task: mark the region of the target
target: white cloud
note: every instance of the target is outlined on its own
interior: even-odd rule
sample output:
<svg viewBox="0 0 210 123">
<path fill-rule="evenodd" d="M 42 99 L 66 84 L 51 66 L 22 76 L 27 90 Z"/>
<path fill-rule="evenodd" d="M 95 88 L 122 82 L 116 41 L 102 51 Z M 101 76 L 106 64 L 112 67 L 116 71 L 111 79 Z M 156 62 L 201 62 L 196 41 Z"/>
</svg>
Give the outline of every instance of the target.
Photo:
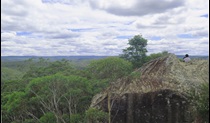
<svg viewBox="0 0 210 123">
<path fill-rule="evenodd" d="M 98 1 L 90 0 L 37 0 L 32 2 L 27 0 L 2 0 L 1 23 L 1 42 L 2 51 L 1 55 L 49 55 L 47 56 L 56 55 L 119 55 L 122 51 L 122 49 L 127 47 L 128 39 L 132 38 L 134 35 L 141 34 L 148 40 L 148 46 L 147 46 L 149 53 L 161 52 L 163 49 L 176 54 L 186 54 L 186 52 L 191 55 L 208 55 L 208 44 L 209 40 L 208 36 L 209 26 L 207 17 L 201 17 L 204 15 L 208 15 L 209 8 L 206 0 L 188 0 L 184 1 L 180 0 L 163 0 L 159 1 L 153 0 L 142 1 L 136 0 L 118 0 L 114 1 L 108 0 L 102 0 Z M 179 35 L 182 35 L 186 37 L 180 37 Z"/>
</svg>

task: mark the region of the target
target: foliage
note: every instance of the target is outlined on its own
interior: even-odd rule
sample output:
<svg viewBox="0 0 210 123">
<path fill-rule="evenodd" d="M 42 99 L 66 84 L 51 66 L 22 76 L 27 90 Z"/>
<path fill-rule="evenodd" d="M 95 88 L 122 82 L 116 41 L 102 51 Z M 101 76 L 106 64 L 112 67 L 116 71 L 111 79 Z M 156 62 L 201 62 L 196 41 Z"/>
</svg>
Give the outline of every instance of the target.
<svg viewBox="0 0 210 123">
<path fill-rule="evenodd" d="M 164 52 L 150 54 L 150 55 L 146 57 L 144 63 L 145 61 L 145 63 L 155 59 L 161 57 L 165 56 L 169 54 L 168 51 L 162 51 Z"/>
<path fill-rule="evenodd" d="M 70 61 L 64 60 L 60 60 L 62 61 L 57 61 L 49 63 L 47 66 L 43 67 L 33 67 L 28 71 L 27 72 L 23 77 L 24 79 L 28 79 L 31 80 L 31 78 L 39 77 L 44 76 L 51 75 L 59 72 L 66 73 L 66 72 L 70 73 L 74 73 L 74 68 L 72 66 Z"/>
<path fill-rule="evenodd" d="M 146 48 L 147 44 L 147 40 L 142 37 L 142 35 L 137 35 L 135 36 L 131 39 L 130 39 L 128 44 L 131 46 L 127 47 L 129 48 L 123 49 L 123 54 L 120 55 L 120 57 L 131 62 L 133 64 L 134 68 L 137 68 L 142 66 L 145 61 L 147 49 Z"/>
<path fill-rule="evenodd" d="M 83 123 L 83 119 L 85 119 L 81 116 L 83 115 L 77 114 L 73 114 L 71 115 L 70 116 L 70 123 Z"/>
<path fill-rule="evenodd" d="M 2 83 L 1 92 L 2 92 L 1 97 L 2 97 L 1 104 L 2 108 L 3 122 L 25 123 L 46 122 L 51 122 L 50 119 L 53 119 L 54 122 L 83 122 L 85 112 L 89 107 L 92 97 L 107 87 L 109 81 L 119 78 L 123 76 L 129 75 L 132 70 L 132 64 L 129 62 L 117 57 L 108 57 L 108 58 L 97 60 L 92 61 L 86 68 L 76 68 L 72 65 L 70 61 L 64 60 L 50 62 L 43 59 L 36 60 L 32 59 L 27 60 L 17 64 L 13 60 L 14 65 L 11 64 L 3 65 L 6 69 L 9 69 L 9 73 L 12 71 L 15 73 L 11 75 L 17 75 L 18 79 L 14 77 L 14 80 L 7 80 Z M 21 75 L 20 77 L 18 73 L 20 71 Z M 23 76 L 24 72 L 26 74 Z M 88 63 L 91 61 L 87 61 Z"/>
<path fill-rule="evenodd" d="M 199 88 L 193 89 L 192 89 L 190 93 L 192 100 L 192 104 L 195 106 L 198 117 L 202 117 L 201 118 L 205 123 L 209 122 L 209 83 L 206 82 L 206 83 L 201 84 Z"/>
<path fill-rule="evenodd" d="M 25 93 L 20 91 L 14 91 L 12 92 L 6 93 L 2 93 L 1 105 L 2 107 L 2 114 L 4 114 L 2 118 L 3 118 L 5 122 L 16 121 L 18 123 L 22 122 L 22 120 L 18 118 L 26 116 L 25 111 L 27 107 L 25 106 L 27 102 L 26 103 L 25 97 Z"/>
<path fill-rule="evenodd" d="M 23 74 L 23 73 L 15 69 L 10 68 L 6 67 L 2 67 L 1 70 L 1 81 L 16 80 L 18 80 L 22 78 Z"/>
<path fill-rule="evenodd" d="M 53 113 L 49 112 L 47 112 L 47 113 L 43 115 L 40 119 L 40 122 L 43 123 L 56 123 L 56 118 Z"/>
<path fill-rule="evenodd" d="M 72 65 L 70 61 L 64 60 L 49 62 L 40 59 L 37 61 L 32 60 L 34 59 L 30 59 L 23 62 L 25 65 L 21 71 L 21 73 L 26 73 L 22 79 L 22 75 L 18 79 L 3 81 L 1 89 L 1 94 L 2 120 L 3 122 L 24 123 L 49 122 L 72 122 L 82 123 L 84 119 L 84 112 L 88 109 L 91 102 L 92 97 L 103 89 L 107 86 L 107 80 L 103 79 L 98 79 L 94 77 L 90 77 L 87 69 L 77 67 L 77 69 Z M 6 69 L 9 69 L 14 70 L 14 75 L 18 74 L 19 67 L 24 64 L 16 64 L 13 60 L 14 65 L 11 64 L 3 65 Z"/>
<path fill-rule="evenodd" d="M 103 59 L 92 61 L 87 68 L 88 74 L 89 72 L 92 77 L 93 78 L 100 79 L 104 79 L 115 80 L 119 78 L 129 74 L 132 70 L 132 64 L 129 62 L 117 57 L 108 57 Z"/>
<path fill-rule="evenodd" d="M 88 109 L 85 113 L 85 116 L 88 121 L 94 122 L 99 121 L 104 122 L 108 121 L 108 113 L 106 112 L 104 112 L 98 109 L 94 108 L 92 108 Z"/>
<path fill-rule="evenodd" d="M 36 123 L 38 122 L 34 119 L 26 119 L 21 123 Z M 52 123 L 53 123 L 53 122 L 52 121 Z"/>
<path fill-rule="evenodd" d="M 3 92 L 8 92 L 19 91 L 23 91 L 24 90 L 26 85 L 25 84 L 25 83 L 20 80 L 11 80 L 9 81 L 4 81 L 2 85 L 1 90 Z"/>
<path fill-rule="evenodd" d="M 7 112 L 14 112 L 15 110 L 18 111 L 20 109 L 19 104 L 20 106 L 20 102 L 21 104 L 23 100 L 22 100 L 25 94 L 24 92 L 19 92 L 15 91 L 11 93 L 5 96 L 6 97 L 3 97 L 7 99 L 4 99 L 8 101 L 5 101 L 5 103 L 3 107 L 5 109 L 6 109 Z"/>
<path fill-rule="evenodd" d="M 121 56 L 130 56 L 125 58 L 111 57 L 92 61 L 90 60 L 82 61 L 76 60 L 72 65 L 72 61 L 65 60 L 65 59 L 57 61 L 49 61 L 42 58 L 38 59 L 30 59 L 22 61 L 3 62 L 1 75 L 3 82 L 1 82 L 1 98 L 2 118 L 2 122 L 9 123 L 35 123 L 39 122 L 44 123 L 59 123 L 63 122 L 78 123 L 84 123 L 87 119 L 93 122 L 99 121 L 103 122 L 107 122 L 108 114 L 100 110 L 92 108 L 88 109 L 94 95 L 100 92 L 108 86 L 109 82 L 114 81 L 117 79 L 125 76 L 134 79 L 140 77 L 141 73 L 137 70 L 132 73 L 133 65 L 136 68 L 149 61 L 168 54 L 168 52 L 156 53 L 145 57 L 147 41 L 138 35 L 129 41 L 130 47 L 124 50 L 126 52 Z M 207 121 L 209 110 L 209 94 L 209 85 L 204 84 L 198 89 L 191 92 L 192 98 L 192 102 L 195 106 L 199 116 Z"/>
<path fill-rule="evenodd" d="M 69 112 L 74 113 L 78 112 L 83 111 L 86 109 L 84 108 L 89 106 L 87 105 L 91 100 L 92 89 L 90 83 L 87 79 L 82 77 L 76 76 L 64 76 L 60 74 L 54 74 L 56 75 L 47 76 L 34 79 L 28 84 L 26 91 L 29 95 L 32 100 L 37 99 L 47 111 L 48 110 L 57 111 L 54 113 L 58 113 L 60 112 L 55 110 L 61 110 L 62 110 L 67 113 Z M 44 105 L 49 103 L 54 105 L 55 106 L 48 106 Z M 62 109 L 66 107 L 70 108 L 68 109 L 70 110 L 65 111 Z M 86 101 L 86 105 L 82 104 L 80 104 L 84 102 L 82 101 Z M 61 108 L 60 109 L 56 109 L 56 107 L 53 107 L 57 106 Z"/>
</svg>

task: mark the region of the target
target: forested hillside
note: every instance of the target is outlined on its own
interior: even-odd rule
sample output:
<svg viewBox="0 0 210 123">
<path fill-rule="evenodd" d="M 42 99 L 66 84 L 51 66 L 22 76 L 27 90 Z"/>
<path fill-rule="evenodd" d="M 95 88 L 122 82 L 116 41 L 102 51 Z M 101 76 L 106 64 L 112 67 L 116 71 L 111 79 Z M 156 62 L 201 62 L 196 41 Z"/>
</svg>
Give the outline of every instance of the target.
<svg viewBox="0 0 210 123">
<path fill-rule="evenodd" d="M 65 123 L 69 122 L 74 123 L 85 122 L 87 116 L 89 115 L 86 111 L 89 107 L 93 96 L 98 93 L 102 90 L 106 88 L 109 83 L 116 80 L 116 79 L 127 75 L 132 71 L 132 67 L 131 63 L 117 57 L 109 57 L 104 59 L 94 60 L 81 60 L 80 62 L 76 62 L 69 60 L 64 59 L 55 61 L 51 61 L 47 59 L 42 58 L 36 59 L 29 59 L 22 61 L 18 61 L 2 62 L 1 69 L 1 96 L 2 118 L 3 122 L 8 123 L 35 123 L 39 122 L 46 123 L 57 123 L 61 122 Z"/>
</svg>

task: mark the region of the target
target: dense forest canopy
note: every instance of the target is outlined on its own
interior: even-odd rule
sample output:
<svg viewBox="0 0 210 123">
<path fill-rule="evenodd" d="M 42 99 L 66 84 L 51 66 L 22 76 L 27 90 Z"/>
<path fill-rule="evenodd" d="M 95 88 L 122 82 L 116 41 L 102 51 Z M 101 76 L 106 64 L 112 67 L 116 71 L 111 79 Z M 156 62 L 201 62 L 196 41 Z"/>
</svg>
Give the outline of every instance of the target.
<svg viewBox="0 0 210 123">
<path fill-rule="evenodd" d="M 21 122 L 21 123 L 49 121 L 56 122 L 84 122 L 86 116 L 85 111 L 88 110 L 92 97 L 108 86 L 110 82 L 114 81 L 121 77 L 129 75 L 133 71 L 133 67 L 130 62 L 125 60 L 118 57 L 108 57 L 95 60 L 80 60 L 77 64 L 73 61 L 64 59 L 55 61 L 50 61 L 50 60 L 41 58 L 37 60 L 31 59 L 20 61 L 2 62 L 1 76 L 2 82 L 1 81 L 2 110 L 3 122 L 12 122 L 16 123 Z M 75 119 L 79 119 L 78 121 Z"/>
</svg>

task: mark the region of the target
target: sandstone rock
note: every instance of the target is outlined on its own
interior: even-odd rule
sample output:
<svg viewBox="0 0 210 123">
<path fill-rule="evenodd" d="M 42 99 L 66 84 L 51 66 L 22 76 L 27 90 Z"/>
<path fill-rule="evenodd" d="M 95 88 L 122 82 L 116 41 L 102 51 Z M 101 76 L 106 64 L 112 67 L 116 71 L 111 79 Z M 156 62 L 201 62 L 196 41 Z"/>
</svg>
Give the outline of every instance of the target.
<svg viewBox="0 0 210 123">
<path fill-rule="evenodd" d="M 112 83 L 106 90 L 95 96 L 92 100 L 91 107 L 95 107 L 103 110 L 108 112 L 108 102 L 110 100 L 111 108 L 111 115 L 112 123 L 191 123 L 192 119 L 190 111 L 190 107 L 187 92 L 192 88 L 196 88 L 200 83 L 209 82 L 209 72 L 208 65 L 209 65 L 207 60 L 193 60 L 189 63 L 185 63 L 181 61 L 173 54 L 169 54 L 169 55 L 155 59 L 145 64 L 139 70 L 133 71 L 140 76 L 134 77 L 130 76 L 118 79 L 117 81 Z M 108 100 L 108 95 L 111 98 Z"/>
</svg>

